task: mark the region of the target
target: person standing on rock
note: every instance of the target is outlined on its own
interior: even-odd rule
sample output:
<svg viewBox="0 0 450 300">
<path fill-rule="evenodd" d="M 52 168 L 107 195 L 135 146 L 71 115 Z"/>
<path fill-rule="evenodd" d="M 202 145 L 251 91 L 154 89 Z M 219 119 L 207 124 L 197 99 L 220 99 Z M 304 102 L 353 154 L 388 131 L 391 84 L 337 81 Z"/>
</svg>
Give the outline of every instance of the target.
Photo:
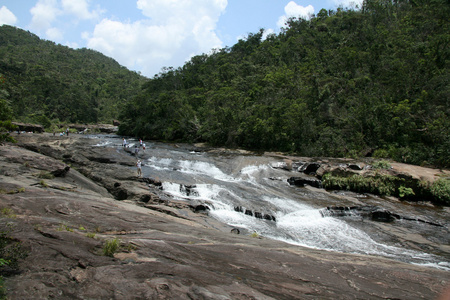
<svg viewBox="0 0 450 300">
<path fill-rule="evenodd" d="M 135 150 L 134 150 L 136 158 L 138 155 L 139 150 L 136 144 L 135 146 Z"/>
<path fill-rule="evenodd" d="M 67 136 L 69 136 L 69 126 L 66 131 Z"/>
<path fill-rule="evenodd" d="M 138 160 L 137 163 L 136 162 L 138 176 L 140 176 L 141 178 L 142 174 L 142 164 L 140 160 Z"/>
<path fill-rule="evenodd" d="M 123 138 L 123 147 L 126 148 L 127 142 L 125 138 Z"/>
</svg>

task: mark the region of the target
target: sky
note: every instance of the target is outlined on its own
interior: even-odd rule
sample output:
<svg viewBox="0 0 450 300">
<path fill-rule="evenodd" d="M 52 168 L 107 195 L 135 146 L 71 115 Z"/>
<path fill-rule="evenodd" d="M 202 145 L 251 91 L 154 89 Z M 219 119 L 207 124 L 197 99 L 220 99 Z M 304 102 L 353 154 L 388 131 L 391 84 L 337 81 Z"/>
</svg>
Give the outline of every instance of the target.
<svg viewBox="0 0 450 300">
<path fill-rule="evenodd" d="M 215 49 L 233 46 L 240 39 L 245 39 L 249 33 L 255 33 L 262 29 L 268 34 L 273 33 L 278 34 L 288 17 L 302 17 L 307 19 L 313 14 L 317 14 L 322 8 L 335 10 L 339 7 L 354 7 L 361 6 L 363 0 L 216 0 L 0 0 L 0 26 L 6 24 L 29 31 L 44 39 L 76 49 L 81 48 L 93 49 L 113 58 L 123 66 L 150 78 L 161 72 L 163 67 L 180 67 L 193 56 L 208 53 Z"/>
</svg>

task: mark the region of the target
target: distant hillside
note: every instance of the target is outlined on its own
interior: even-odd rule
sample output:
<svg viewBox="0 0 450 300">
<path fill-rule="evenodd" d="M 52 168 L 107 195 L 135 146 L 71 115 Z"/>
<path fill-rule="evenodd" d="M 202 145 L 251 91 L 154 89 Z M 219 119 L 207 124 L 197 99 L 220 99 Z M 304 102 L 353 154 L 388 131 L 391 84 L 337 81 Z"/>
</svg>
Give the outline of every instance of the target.
<svg viewBox="0 0 450 300">
<path fill-rule="evenodd" d="M 339 9 L 335 11 L 322 10 L 310 20 L 292 18 L 281 33 L 263 38 L 263 31 L 252 34 L 228 48 L 221 49 L 209 55 L 197 55 L 179 69 L 169 69 L 146 83 L 144 88 L 123 113 L 120 132 L 148 138 L 187 141 L 205 141 L 215 145 L 227 145 L 254 149 L 288 151 L 308 156 L 363 156 L 368 155 L 391 158 L 408 163 L 423 164 L 429 163 L 450 166 L 450 21 L 450 3 L 446 0 L 366 0 L 360 10 Z"/>
<path fill-rule="evenodd" d="M 75 50 L 49 41 L 43 40 L 31 33 L 11 26 L 3 25 L 0 29 L 0 101 L 7 102 L 12 110 L 12 119 L 20 121 L 40 123 L 45 126 L 54 121 L 81 123 L 90 123 L 105 122 L 109 123 L 117 117 L 121 107 L 138 93 L 141 85 L 146 79 L 142 76 L 121 66 L 114 60 L 98 52 L 87 49 Z"/>
</svg>

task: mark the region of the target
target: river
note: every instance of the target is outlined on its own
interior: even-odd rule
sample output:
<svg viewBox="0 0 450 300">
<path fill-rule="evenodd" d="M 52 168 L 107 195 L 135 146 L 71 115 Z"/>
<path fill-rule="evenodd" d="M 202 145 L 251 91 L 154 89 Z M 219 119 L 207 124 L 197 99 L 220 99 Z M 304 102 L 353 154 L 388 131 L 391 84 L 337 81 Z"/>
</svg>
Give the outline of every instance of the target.
<svg viewBox="0 0 450 300">
<path fill-rule="evenodd" d="M 298 187 L 289 185 L 287 179 L 300 173 L 277 167 L 283 163 L 283 157 L 252 154 L 240 151 L 228 151 L 217 149 L 206 151 L 182 144 L 178 145 L 145 141 L 146 151 L 140 150 L 139 156 L 143 163 L 143 176 L 161 181 L 164 192 L 176 199 L 207 206 L 209 216 L 240 230 L 242 234 L 252 234 L 300 246 L 339 252 L 381 256 L 405 262 L 439 268 L 450 271 L 450 247 L 449 222 L 450 211 L 448 207 L 436 207 L 426 203 L 406 203 L 393 198 L 381 198 L 377 196 L 340 191 L 328 192 L 324 190 L 310 187 Z M 397 214 L 442 225 L 437 226 L 422 222 L 402 219 L 387 223 L 368 220 L 357 215 L 341 217 L 323 216 L 324 208 L 328 206 L 351 206 L 354 205 L 376 205 Z M 96 146 L 101 147 L 115 147 L 121 152 L 122 139 L 116 136 L 101 137 L 97 136 L 89 137 L 102 139 Z M 129 148 L 139 144 L 137 140 L 129 140 Z M 255 217 L 255 212 L 260 213 L 260 218 Z"/>
</svg>

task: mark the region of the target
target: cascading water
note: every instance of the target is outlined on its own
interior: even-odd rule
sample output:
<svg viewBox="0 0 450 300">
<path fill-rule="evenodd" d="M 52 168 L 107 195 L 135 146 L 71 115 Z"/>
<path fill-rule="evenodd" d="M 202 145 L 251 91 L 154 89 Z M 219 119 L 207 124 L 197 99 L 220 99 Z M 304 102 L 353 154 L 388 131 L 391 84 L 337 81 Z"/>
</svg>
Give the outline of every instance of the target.
<svg viewBox="0 0 450 300">
<path fill-rule="evenodd" d="M 320 209 L 328 205 L 334 205 L 338 200 L 327 192 L 292 187 L 286 182 L 293 172 L 271 167 L 278 162 L 276 158 L 263 156 L 222 155 L 194 152 L 177 148 L 164 144 L 147 144 L 152 146 L 146 151 L 143 172 L 144 176 L 160 180 L 164 191 L 177 199 L 204 204 L 210 208 L 209 215 L 226 224 L 273 239 L 293 244 L 325 250 L 385 256 L 406 262 L 430 265 L 450 271 L 450 258 L 411 249 L 398 245 L 396 240 L 378 239 L 364 230 L 368 224 L 358 225 L 360 221 L 341 219 L 324 216 Z M 254 217 L 258 213 L 261 218 Z"/>
</svg>

